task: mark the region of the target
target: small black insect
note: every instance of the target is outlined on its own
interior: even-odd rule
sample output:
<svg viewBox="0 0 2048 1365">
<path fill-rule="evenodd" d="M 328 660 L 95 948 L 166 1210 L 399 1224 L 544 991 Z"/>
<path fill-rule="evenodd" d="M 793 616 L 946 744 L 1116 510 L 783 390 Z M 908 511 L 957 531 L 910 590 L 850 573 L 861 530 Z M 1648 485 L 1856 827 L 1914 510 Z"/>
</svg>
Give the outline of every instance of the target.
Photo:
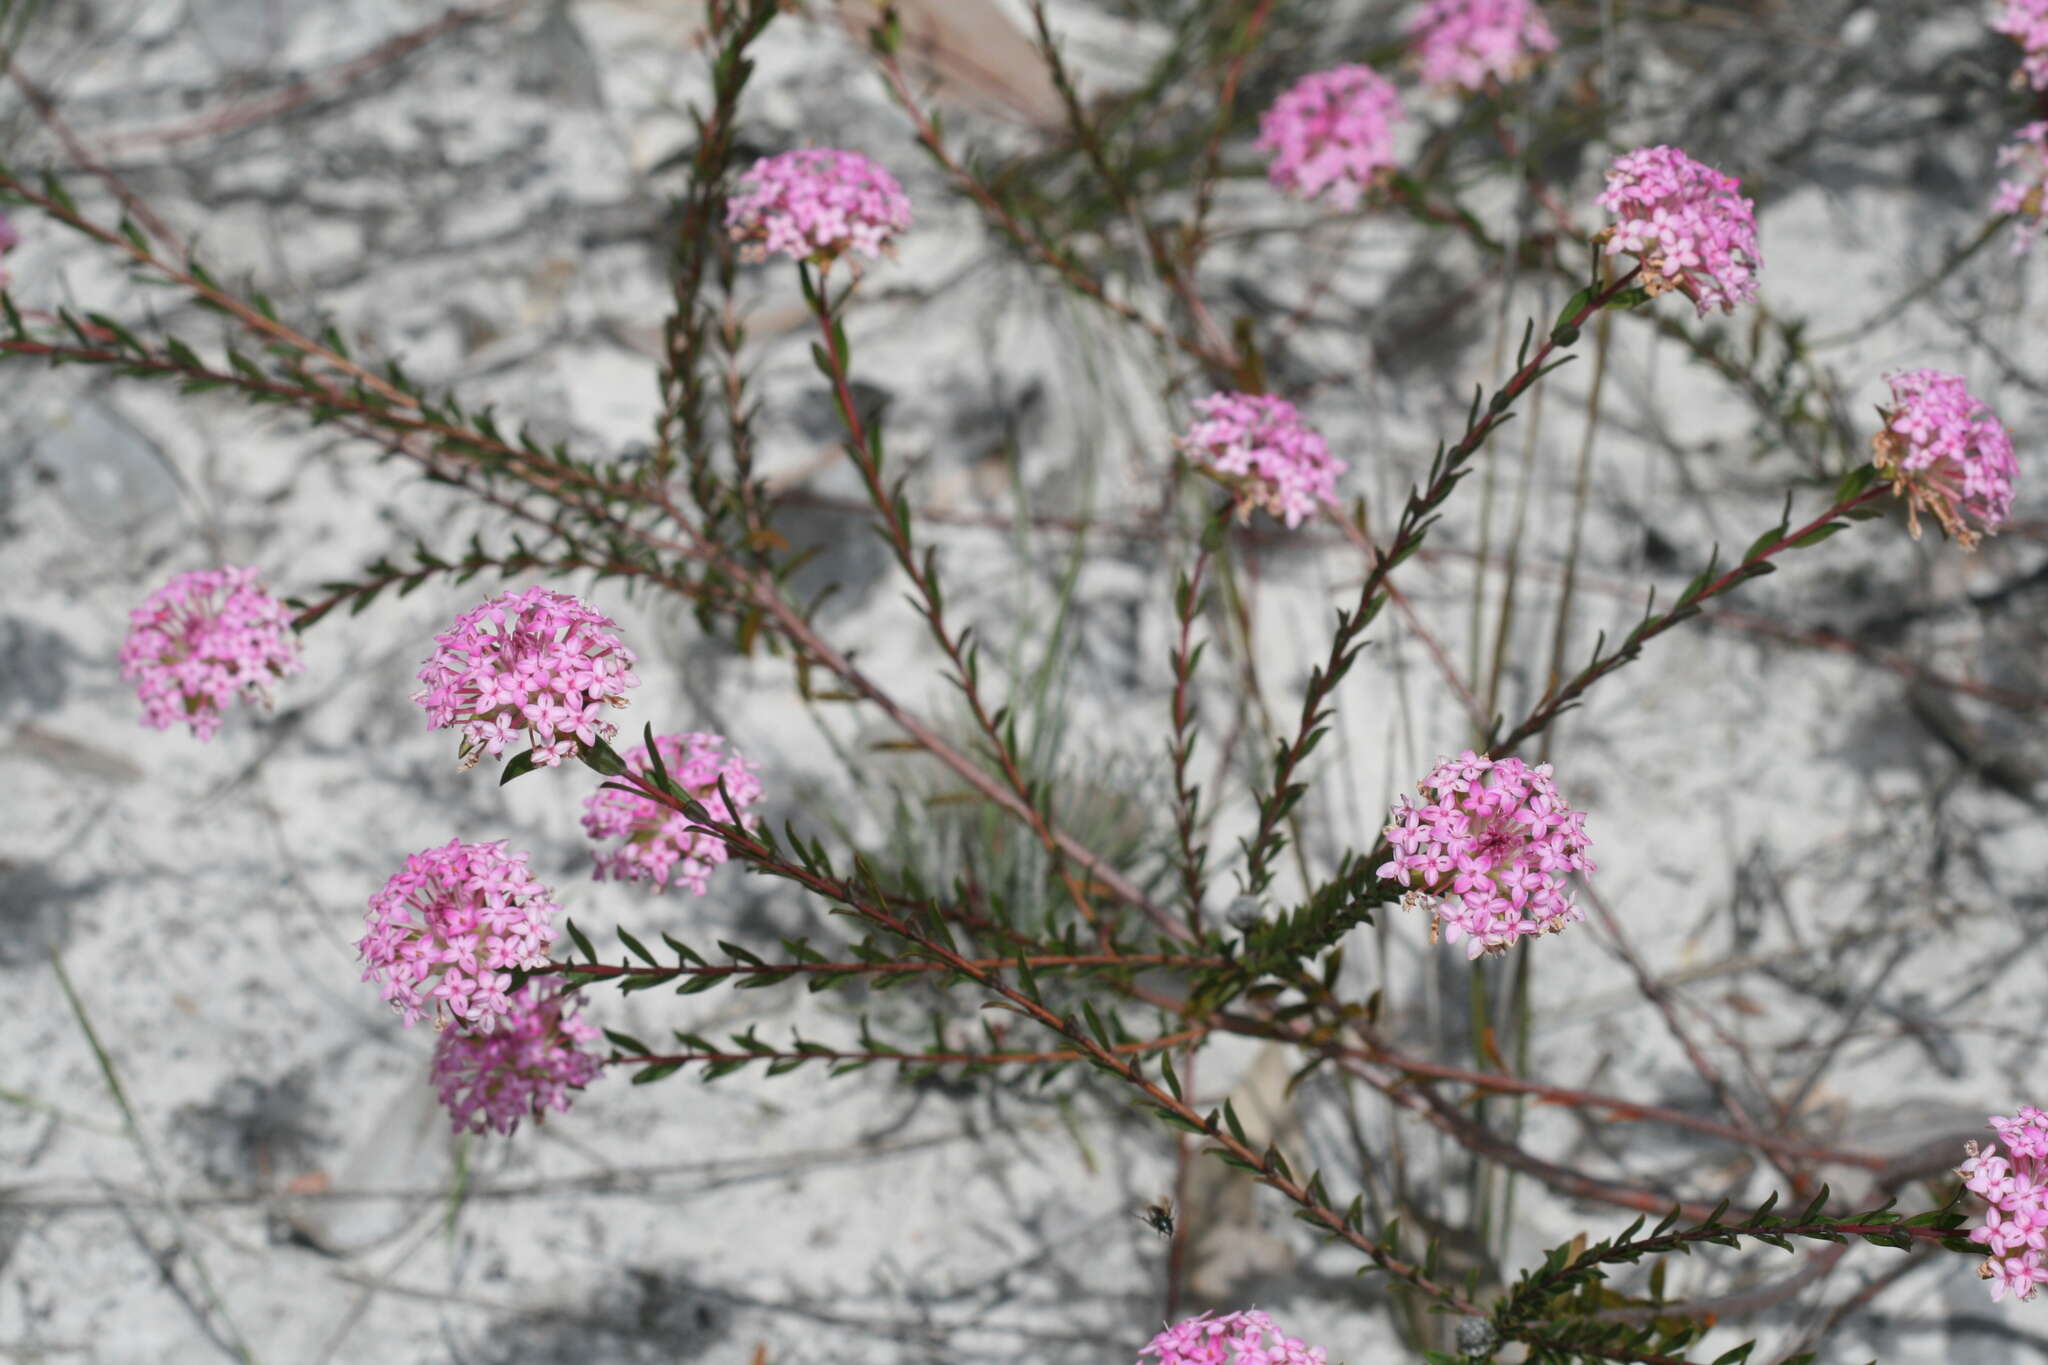
<svg viewBox="0 0 2048 1365">
<path fill-rule="evenodd" d="M 1163 1197 L 1146 1206 L 1136 1215 L 1150 1227 L 1162 1236 L 1172 1236 L 1175 1227 L 1173 1207 L 1171 1199 Z"/>
</svg>

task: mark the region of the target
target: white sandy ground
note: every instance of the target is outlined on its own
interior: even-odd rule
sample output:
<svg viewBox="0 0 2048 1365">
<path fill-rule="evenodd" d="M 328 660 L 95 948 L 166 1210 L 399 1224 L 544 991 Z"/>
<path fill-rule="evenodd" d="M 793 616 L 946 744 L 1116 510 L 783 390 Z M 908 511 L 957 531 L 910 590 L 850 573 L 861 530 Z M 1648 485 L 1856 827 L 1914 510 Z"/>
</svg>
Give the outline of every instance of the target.
<svg viewBox="0 0 2048 1365">
<path fill-rule="evenodd" d="M 115 661 L 129 608 L 171 573 L 220 561 L 259 564 L 276 590 L 307 595 L 415 535 L 456 548 L 474 516 L 400 463 L 209 396 L 15 365 L 0 450 L 0 808 L 0 1359 L 100 1362 L 325 1362 L 958 1361 L 1128 1360 L 1160 1319 L 1165 1247 L 1130 1212 L 1171 1183 L 1172 1143 L 1094 1091 L 1057 1105 L 822 1075 L 601 1085 L 517 1141 L 452 1141 L 424 1079 L 431 1034 L 402 1029 L 360 981 L 352 947 L 365 898 L 407 853 L 451 837 L 513 839 L 583 925 L 771 947 L 778 932 L 832 944 L 845 926 L 727 868 L 703 901 L 591 883 L 575 812 L 594 779 L 577 769 L 497 787 L 406 701 L 431 634 L 487 587 L 440 584 L 319 625 L 274 717 L 238 716 L 213 745 L 142 730 Z M 47 25 L 20 60 L 225 276 L 252 271 L 292 317 L 323 308 L 370 349 L 597 452 L 647 438 L 656 401 L 649 350 L 667 297 L 654 238 L 703 78 L 685 6 L 593 0 L 474 26 L 328 106 L 163 146 L 153 141 L 438 15 L 396 0 L 84 6 Z M 2045 1095 L 2040 812 L 1966 772 L 1908 707 L 1900 678 L 1854 659 L 1695 624 L 1659 641 L 1556 730 L 1552 756 L 1597 839 L 1598 889 L 1656 972 L 1685 975 L 1693 1011 L 1752 1047 L 1783 1094 L 1846 1023 L 1847 1045 L 1800 1105 L 1813 1132 L 1899 1152 Z M 1013 507 L 995 411 L 1039 385 L 1015 458 L 1034 510 L 1130 519 L 1153 507 L 1180 401 L 1162 402 L 1157 358 L 1002 257 L 972 211 L 946 198 L 855 48 L 829 26 L 784 21 L 761 46 L 746 131 L 765 147 L 834 140 L 889 160 L 918 202 L 919 228 L 872 280 L 851 326 L 858 374 L 890 390 L 892 448 L 928 461 L 913 486 L 926 501 L 971 513 Z M 1749 410 L 1638 318 L 1618 318 L 1587 538 L 1589 577 L 1676 589 L 1717 537 L 1732 552 L 1773 521 L 1790 458 L 1752 459 Z M 1372 219 L 1341 232 L 1250 239 L 1215 265 L 1291 307 L 1337 249 L 1328 325 L 1297 338 L 1295 363 L 1330 378 L 1309 402 L 1381 525 L 1491 362 L 1491 310 L 1470 345 L 1373 351 L 1376 301 L 1430 258 L 1470 275 L 1471 253 Z M 1976 225 L 1991 127 L 1960 127 L 1877 150 L 1822 185 L 1771 179 L 1762 209 L 1768 304 L 1827 333 L 1850 327 Z M 2008 535 L 1974 559 L 1880 521 L 1796 557 L 1738 606 L 1840 631 L 1909 603 L 1942 606 L 1889 646 L 1948 673 L 2038 693 L 2043 654 L 2038 595 L 1978 609 L 1965 601 L 2042 566 L 2037 537 Z M 782 664 L 702 643 L 686 612 L 603 585 L 590 593 L 644 653 L 632 724 L 725 730 L 762 768 L 775 818 L 878 836 L 884 821 L 827 746 L 888 737 L 876 718 L 801 707 Z M 1105 538 L 1080 580 L 1069 761 L 1161 800 L 1168 564 Z M 1887 368 L 1922 364 L 1963 371 L 2034 453 L 2048 427 L 2033 282 L 1999 248 L 1939 302 L 1829 353 L 1861 431 Z M 1426 654 L 1390 615 L 1344 690 L 1308 840 L 1319 864 L 1369 842 L 1388 797 L 1469 734 Z M 1591 926 L 1536 945 L 1536 1076 L 1709 1111 L 1696 1079 Z M 1196 1272 L 1228 1305 L 1256 1301 L 1351 1365 L 1407 1358 L 1349 1257 L 1319 1250 L 1269 1197 L 1203 1199 L 1221 1235 Z M 1577 363 L 1497 441 L 1496 546 L 1505 535 L 1532 426 L 1525 592 L 1501 709 L 1517 717 L 1540 683 L 1566 523 L 1589 366 Z M 1820 1358 L 2003 1365 L 2044 1355 L 2040 1305 L 1991 1307 L 1960 1256 L 1910 1275 Z M 956 612 L 1035 661 L 1066 541 L 963 528 L 939 533 Z M 1535 1106 L 1523 1134 L 1531 1150 L 1743 1201 L 1771 1187 L 1720 1147 Z M 951 705 L 882 559 L 852 518 L 827 524 L 848 600 L 827 621 L 906 702 L 937 715 Z M 673 1028 L 851 1042 L 855 1000 L 782 990 L 591 997 L 594 1017 L 654 1040 Z M 765 466 L 805 469 L 832 441 L 790 278 L 753 276 Z M 1259 672 L 1283 718 L 1360 563 L 1338 547 L 1263 560 L 1257 610 Z M 1412 1048 L 1449 1029 L 1431 973 L 1466 970 L 1398 912 L 1352 947 L 1349 986 L 1377 985 Z M 11 264 L 23 305 L 165 306 L 32 218 Z M 1478 478 L 1401 582 L 1458 660 L 1466 653 Z M 1511 1265 L 1628 1218 L 1521 1182 Z M 1337 1096 L 1310 1088 L 1279 1131 L 1348 1198 L 1353 1162 Z M 1625 83 L 1629 137 L 1673 138 L 1696 125 L 1672 90 L 1708 77 L 1644 60 Z M 1104 81 L 1161 35 L 1066 5 L 1084 67 Z M 1723 1293 L 1784 1275 L 1788 1259 L 1700 1255 L 1673 1269 L 1673 1288 Z M 1959 712 L 2018 764 L 2048 762 L 2034 721 L 1960 697 Z M 1892 40 L 1866 13 L 1838 31 L 1789 27 L 1796 52 L 1847 62 Z M 1226 1045 L 1202 1068 L 1204 1094 L 1269 1084 L 1272 1060 Z M 1973 21 L 1922 28 L 1918 61 L 1970 65 L 1985 49 Z M 1248 180 L 1226 189 L 1220 222 L 1284 223 L 1294 212 Z M 1635 609 L 1594 586 L 1582 595 L 1572 658 Z M 130 1132 L 47 955 L 55 949 L 133 1110 Z M 1897 1254 L 1860 1248 L 1826 1284 L 1838 1299 Z M 28 114 L 14 115 L 10 161 L 50 155 Z M 1552 314 L 1564 291 L 1524 286 L 1510 313 Z M 1644 519 L 1678 551 L 1669 571 L 1645 565 Z M 1815 985 L 1713 970 L 1735 956 Z M 907 1000 L 878 997 L 875 1018 L 917 1026 Z M 1763 1320 L 1766 1353 L 1807 1318 Z M 1402 1127 L 1423 1170 L 1436 1139 Z M 810 486 L 852 497 L 843 466 Z"/>
</svg>

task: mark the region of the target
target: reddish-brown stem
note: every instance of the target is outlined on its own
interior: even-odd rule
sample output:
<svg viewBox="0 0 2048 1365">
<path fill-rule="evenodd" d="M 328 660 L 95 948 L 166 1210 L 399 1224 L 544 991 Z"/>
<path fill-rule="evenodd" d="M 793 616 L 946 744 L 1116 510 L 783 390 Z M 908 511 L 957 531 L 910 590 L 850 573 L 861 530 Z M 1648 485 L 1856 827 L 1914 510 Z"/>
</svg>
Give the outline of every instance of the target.
<svg viewBox="0 0 2048 1365">
<path fill-rule="evenodd" d="M 1468 427 L 1462 439 L 1439 457 L 1430 486 L 1411 495 L 1391 544 L 1377 555 L 1361 587 L 1356 606 L 1339 620 L 1325 662 L 1311 673 L 1294 738 L 1281 750 L 1267 794 L 1261 800 L 1257 831 L 1246 843 L 1246 883 L 1253 895 L 1262 892 L 1271 879 L 1270 860 L 1278 845 L 1279 830 L 1298 793 L 1294 780 L 1298 767 L 1320 737 L 1327 714 L 1323 706 L 1359 648 L 1359 638 L 1377 610 L 1379 596 L 1393 568 L 1421 545 L 1435 510 L 1446 498 L 1463 472 L 1464 462 L 1475 453 L 1509 407 L 1543 372 L 1554 349 L 1632 283 L 1637 272 L 1632 270 L 1589 296 L 1547 336 Z"/>
<path fill-rule="evenodd" d="M 630 978 L 661 980 L 675 978 L 830 975 L 896 975 L 951 971 L 941 964 L 922 960 L 881 962 L 847 961 L 679 965 L 671 967 L 558 962 L 530 971 L 530 975 L 565 973 L 601 979 Z M 1026 954 L 1023 959 L 1035 970 L 1101 967 L 1150 967 L 1194 970 L 1217 965 L 1218 959 L 1154 954 Z M 972 959 L 972 965 L 983 971 L 999 971 L 1016 967 L 1017 957 Z"/>
<path fill-rule="evenodd" d="M 992 1052 L 829 1050 L 786 1050 L 760 1049 L 731 1051 L 688 1051 L 666 1054 L 615 1054 L 606 1059 L 607 1065 L 636 1066 L 703 1063 L 800 1061 L 841 1062 L 892 1062 L 905 1065 L 1051 1065 L 1087 1060 L 1091 1054 L 1074 1048 L 1032 1052 Z M 1108 1051 L 1117 1056 L 1138 1056 L 1200 1042 L 1207 1029 L 1193 1028 L 1158 1038 L 1110 1045 Z"/>
<path fill-rule="evenodd" d="M 1553 685 L 1521 724 L 1491 747 L 1494 756 L 1512 752 L 1516 746 L 1542 729 L 1594 683 L 1629 660 L 1640 645 L 1689 618 L 1684 613 L 1761 572 L 1757 567 L 1808 535 L 1820 530 L 1842 515 L 1889 492 L 1889 485 L 1879 484 L 1833 506 L 1813 520 L 1782 535 L 1683 600 L 1661 618 L 1630 637 L 1629 642 L 1591 664 L 1563 686 Z"/>
<path fill-rule="evenodd" d="M 917 591 L 929 630 L 953 669 L 951 680 L 959 689 L 1011 793 L 1019 800 L 1019 811 L 1043 847 L 1077 911 L 1107 945 L 1113 926 L 1098 913 L 1073 871 L 1032 784 L 1024 776 L 1003 725 L 988 711 L 981 695 L 973 650 L 967 645 L 969 630 L 954 633 L 947 627 L 934 559 L 928 554 L 921 564 L 893 490 L 883 483 L 879 458 L 853 396 L 847 358 L 841 346 L 841 329 L 822 278 L 812 292 L 824 356 L 840 414 L 848 434 L 847 452 L 856 466 L 879 517 L 879 528 Z"/>
</svg>

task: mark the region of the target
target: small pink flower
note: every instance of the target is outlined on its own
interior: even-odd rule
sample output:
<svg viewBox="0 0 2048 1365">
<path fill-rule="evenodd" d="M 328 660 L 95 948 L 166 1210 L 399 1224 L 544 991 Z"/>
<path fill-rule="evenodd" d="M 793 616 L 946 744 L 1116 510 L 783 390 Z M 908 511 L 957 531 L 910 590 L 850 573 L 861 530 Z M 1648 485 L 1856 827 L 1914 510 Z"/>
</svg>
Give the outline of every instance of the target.
<svg viewBox="0 0 2048 1365">
<path fill-rule="evenodd" d="M 886 170 L 865 156 L 849 151 L 816 148 L 795 150 L 759 160 L 740 177 L 739 187 L 727 204 L 726 227 L 747 260 L 761 261 L 776 253 L 827 267 L 848 250 L 872 259 L 889 251 L 894 237 L 910 227 L 912 209 L 897 180 Z"/>
<path fill-rule="evenodd" d="M 1222 392 L 1195 401 L 1198 418 L 1177 442 L 1181 450 L 1239 492 L 1239 517 L 1248 517 L 1252 507 L 1262 507 L 1294 529 L 1321 504 L 1336 505 L 1335 480 L 1349 466 L 1330 455 L 1325 439 L 1304 421 L 1291 403 L 1272 396 Z"/>
<path fill-rule="evenodd" d="M 1980 1150 L 1976 1142 L 1965 1143 L 1967 1158 L 1957 1172 L 1970 1190 L 1988 1202 L 1982 1223 L 1968 1232 L 1968 1239 L 1986 1247 L 1990 1254 L 1978 1271 L 1989 1283 L 1994 1303 L 2009 1293 L 2022 1300 L 2030 1299 L 2048 1276 L 2041 1259 L 2048 1250 L 2048 1113 L 2027 1105 L 2010 1118 L 1993 1115 L 1987 1122 L 2008 1150 L 2002 1155 L 1994 1148 Z"/>
<path fill-rule="evenodd" d="M 1328 1359 L 1324 1350 L 1283 1334 L 1269 1314 L 1250 1309 L 1213 1318 L 1208 1312 L 1163 1329 L 1140 1353 L 1137 1365 L 1146 1365 L 1145 1356 L 1157 1357 L 1156 1365 L 1323 1365 Z"/>
<path fill-rule="evenodd" d="M 1992 206 L 1993 213 L 2017 215 L 2018 220 L 2011 251 L 2016 255 L 2025 253 L 2042 230 L 2044 217 L 2044 196 L 2048 196 L 2048 121 L 2036 121 L 2023 126 L 1998 153 L 1999 165 L 2013 168 L 2009 177 L 2000 181 Z"/>
<path fill-rule="evenodd" d="M 437 1041 L 431 1072 L 442 1104 L 450 1112 L 455 1132 L 512 1134 L 525 1115 L 540 1121 L 548 1110 L 568 1111 L 571 1092 L 585 1087 L 601 1073 L 602 1063 L 579 1046 L 598 1039 L 601 1031 L 576 1016 L 577 1000 L 535 980 L 506 995 L 499 995 L 498 1026 L 489 1032 L 474 1033 L 459 1029 L 444 1030 Z"/>
<path fill-rule="evenodd" d="M 694 827 L 690 817 L 648 798 L 606 786 L 586 798 L 582 824 L 592 839 L 623 838 L 619 848 L 597 854 L 595 877 L 629 881 L 651 879 L 658 890 L 672 879 L 699 895 L 706 894 L 710 872 L 730 857 L 725 841 Z M 742 823 L 742 813 L 760 797 L 763 789 L 751 765 L 736 753 L 723 753 L 724 738 L 715 734 L 689 733 L 654 737 L 670 779 L 704 806 L 707 814 L 718 823 Z M 630 770 L 644 776 L 652 773 L 646 746 L 640 745 L 622 755 Z M 719 790 L 721 779 L 738 811 L 728 808 Z"/>
<path fill-rule="evenodd" d="M 1945 534 L 1967 549 L 1976 546 L 1981 533 L 1993 533 L 2010 516 L 2018 467 L 2010 435 L 1959 377 L 1934 370 L 1914 370 L 1888 375 L 1893 405 L 1880 411 L 1887 425 L 1873 438 L 1874 464 L 1908 503 L 1910 533 L 1919 538 L 1919 512 L 1930 511 Z"/>
<path fill-rule="evenodd" d="M 1996 31 L 2011 37 L 2023 48 L 2022 68 L 2014 74 L 2014 85 L 2030 84 L 2036 90 L 2048 89 L 2048 0 L 2004 0 L 2003 9 L 1990 26 Z"/>
<path fill-rule="evenodd" d="M 451 631 L 435 636 L 437 650 L 417 675 L 427 686 L 412 698 L 428 712 L 430 728 L 460 728 L 464 736 L 458 753 L 465 769 L 487 754 L 496 758 L 517 735 L 525 733 L 536 765 L 553 766 L 577 754 L 580 744 L 616 735 L 616 725 L 595 720 L 597 702 L 624 708 L 626 691 L 640 682 L 632 669 L 636 656 L 615 636 L 615 623 L 572 596 L 538 586 L 503 594 L 458 617 Z"/>
<path fill-rule="evenodd" d="M 300 672 L 303 666 L 290 610 L 259 587 L 254 567 L 180 573 L 131 613 L 131 627 L 120 653 L 123 677 L 136 681 L 145 725 L 162 730 L 183 721 L 200 741 L 209 740 L 222 722 L 222 708 L 236 696 L 270 705 L 267 683 Z"/>
<path fill-rule="evenodd" d="M 1610 255 L 1628 252 L 1641 261 L 1643 286 L 1652 296 L 1675 289 L 1690 297 L 1703 318 L 1712 306 L 1731 313 L 1736 303 L 1755 300 L 1757 270 L 1761 268 L 1753 201 L 1738 195 L 1740 181 L 1695 161 L 1676 148 L 1654 145 L 1620 156 L 1607 173 L 1605 190 L 1595 201 L 1615 214 L 1617 221 L 1594 236 Z"/>
<path fill-rule="evenodd" d="M 1392 83 L 1368 66 L 1346 65 L 1306 76 L 1284 92 L 1262 116 L 1257 148 L 1272 153 L 1268 179 L 1276 186 L 1310 201 L 1322 197 L 1341 210 L 1351 210 L 1394 165 L 1393 126 L 1403 117 L 1399 97 Z"/>
<path fill-rule="evenodd" d="M 1506 85 L 1533 70 L 1541 54 L 1557 50 L 1558 41 L 1534 0 L 1426 0 L 1407 26 L 1422 79 L 1429 85 L 1479 90 L 1491 79 Z"/>
<path fill-rule="evenodd" d="M 368 931 L 356 945 L 366 965 L 362 980 L 380 982 L 382 998 L 398 1007 L 409 1027 L 423 1015 L 448 1016 L 486 1033 L 508 1012 L 506 971 L 543 967 L 548 961 L 546 946 L 557 937 L 551 893 L 528 873 L 525 853 L 509 854 L 503 841 L 470 845 L 453 839 L 447 845 L 414 854 L 370 901 L 366 917 Z"/>
<path fill-rule="evenodd" d="M 1446 943 L 1465 942 L 1468 959 L 1502 951 L 1523 937 L 1555 931 L 1584 918 L 1566 890 L 1565 879 L 1573 872 L 1594 872 L 1582 814 L 1571 810 L 1555 787 L 1548 763 L 1532 769 L 1515 757 L 1492 760 L 1468 751 L 1456 759 L 1443 759 L 1417 789 L 1436 800 L 1420 807 L 1402 796 L 1384 833 L 1398 855 L 1377 872 L 1412 887 L 1403 900 L 1432 910 Z"/>
</svg>

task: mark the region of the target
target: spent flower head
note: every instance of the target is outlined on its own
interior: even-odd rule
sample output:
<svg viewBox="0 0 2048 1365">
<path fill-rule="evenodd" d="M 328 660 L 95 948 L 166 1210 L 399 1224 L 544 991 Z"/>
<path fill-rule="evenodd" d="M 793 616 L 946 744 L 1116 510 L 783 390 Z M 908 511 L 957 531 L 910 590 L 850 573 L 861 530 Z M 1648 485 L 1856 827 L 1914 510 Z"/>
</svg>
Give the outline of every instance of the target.
<svg viewBox="0 0 2048 1365">
<path fill-rule="evenodd" d="M 1923 368 L 1888 375 L 1892 406 L 1879 409 L 1886 425 L 1873 439 L 1874 463 L 1898 495 L 1908 499 L 1910 533 L 1918 539 L 1920 510 L 1931 512 L 1945 534 L 1972 549 L 1982 534 L 1994 532 L 2010 515 L 2018 469 L 2010 434 L 1958 376 Z"/>
<path fill-rule="evenodd" d="M 1268 175 L 1273 185 L 1311 201 L 1321 196 L 1340 209 L 1354 209 L 1367 191 L 1394 166 L 1393 126 L 1402 118 L 1401 102 L 1393 84 L 1370 67 L 1352 64 L 1310 74 L 1286 90 L 1262 116 L 1256 147 L 1272 154 Z"/>
<path fill-rule="evenodd" d="M 1156 1356 L 1156 1365 L 1323 1365 L 1327 1358 L 1324 1350 L 1283 1334 L 1269 1314 L 1256 1310 L 1244 1310 L 1214 1318 L 1207 1312 L 1164 1329 L 1141 1351 L 1137 1365 L 1146 1365 L 1145 1356 Z"/>
<path fill-rule="evenodd" d="M 510 1136 L 527 1114 L 540 1122 L 547 1111 L 568 1112 L 572 1091 L 583 1089 L 601 1073 L 602 1061 L 580 1047 L 601 1037 L 600 1030 L 576 1015 L 581 999 L 564 993 L 554 984 L 531 979 L 507 994 L 507 1009 L 491 1032 L 445 1029 L 437 1039 L 431 1076 L 456 1133 L 493 1131 Z"/>
<path fill-rule="evenodd" d="M 1676 289 L 1693 300 L 1700 317 L 1717 305 L 1724 313 L 1757 296 L 1756 272 L 1761 268 L 1753 201 L 1739 196 L 1740 181 L 1692 159 L 1676 148 L 1661 145 L 1637 149 L 1618 158 L 1606 174 L 1606 188 L 1595 201 L 1615 214 L 1617 221 L 1595 235 L 1608 254 L 1631 253 L 1642 263 L 1642 286 L 1652 296 Z"/>
<path fill-rule="evenodd" d="M 858 152 L 808 147 L 764 158 L 745 171 L 727 205 L 726 227 L 747 260 L 761 261 L 776 253 L 826 267 L 849 250 L 873 259 L 888 251 L 894 237 L 910 227 L 912 207 L 897 181 L 887 170 Z"/>
<path fill-rule="evenodd" d="M 269 684 L 303 669 L 291 610 L 262 590 L 253 567 L 232 567 L 179 573 L 130 614 L 132 623 L 119 655 L 123 677 L 136 682 L 145 725 L 162 730 L 184 721 L 199 740 L 209 740 L 221 725 L 223 707 L 237 695 L 270 705 Z"/>
<path fill-rule="evenodd" d="M 694 828 L 691 818 L 652 799 L 606 786 L 585 799 L 584 829 L 593 839 L 622 838 L 618 848 L 596 854 L 595 877 L 629 881 L 651 879 L 656 888 L 665 888 L 671 878 L 699 895 L 706 893 L 710 871 L 730 857 L 726 844 L 714 834 Z M 726 824 L 741 823 L 741 814 L 761 796 L 762 787 L 751 765 L 736 753 L 723 752 L 724 738 L 712 733 L 656 735 L 655 741 L 665 769 L 675 785 L 700 803 L 712 820 Z M 630 771 L 650 778 L 653 771 L 646 746 L 640 744 L 622 755 Z M 722 780 L 736 810 L 728 807 L 718 788 Z"/>
<path fill-rule="evenodd" d="M 1549 763 L 1532 768 L 1517 758 L 1490 759 L 1468 750 L 1455 759 L 1444 759 L 1417 787 L 1428 801 L 1418 806 L 1402 795 L 1384 832 L 1395 854 L 1376 873 L 1411 888 L 1402 903 L 1430 908 L 1448 943 L 1465 938 L 1467 958 L 1502 952 L 1522 937 L 1556 931 L 1585 917 L 1565 887 L 1571 872 L 1593 872 L 1583 814 L 1571 810 L 1557 790 Z"/>
<path fill-rule="evenodd" d="M 460 727 L 463 737 L 459 752 L 463 768 L 471 767 L 486 753 L 495 757 L 524 733 L 537 765 L 554 766 L 578 754 L 579 748 L 616 735 L 617 727 L 603 718 L 603 706 L 625 707 L 625 691 L 639 684 L 632 667 L 636 657 L 615 635 L 615 623 L 572 596 L 538 586 L 494 598 L 458 618 L 449 632 L 435 636 L 437 650 L 417 674 L 426 687 L 412 698 L 428 712 L 430 728 Z"/>
<path fill-rule="evenodd" d="M 1534 0 L 1427 0 L 1408 23 L 1414 58 L 1424 81 L 1430 85 L 1480 90 L 1490 79 L 1506 85 L 1533 70 L 1542 54 L 1557 50 L 1558 40 Z"/>
<path fill-rule="evenodd" d="M 369 902 L 366 933 L 356 945 L 366 965 L 362 980 L 380 983 L 383 998 L 400 1010 L 408 1027 L 427 1014 L 441 1021 L 443 1011 L 472 1030 L 487 1032 L 514 1011 L 509 993 L 513 970 L 538 968 L 548 963 L 548 946 L 560 935 L 552 920 L 558 909 L 549 890 L 529 874 L 526 853 L 508 854 L 505 841 L 471 844 L 452 839 L 447 845 L 415 853 Z"/>
<path fill-rule="evenodd" d="M 2048 0 L 2004 0 L 2000 14 L 1990 24 L 1994 30 L 2012 37 L 2023 49 L 2022 64 L 2012 80 L 2015 85 L 2029 85 L 2038 90 L 2048 89 Z"/>
<path fill-rule="evenodd" d="M 1176 444 L 1190 459 L 1214 474 L 1236 492 L 1239 517 L 1247 519 L 1252 508 L 1261 506 L 1292 529 L 1315 511 L 1319 502 L 1335 506 L 1335 480 L 1349 466 L 1331 455 L 1323 437 L 1307 424 L 1289 401 L 1268 395 L 1221 392 L 1194 401 L 1197 418 Z"/>
<path fill-rule="evenodd" d="M 2048 195 L 2048 121 L 2036 121 L 2023 126 L 1998 153 L 1999 165 L 2010 168 L 2008 176 L 1999 183 L 1992 207 L 1994 213 L 2015 215 L 2019 218 L 2012 245 L 2012 254 L 2019 255 L 2027 251 L 2041 231 L 2048 206 L 2043 197 Z"/>
<path fill-rule="evenodd" d="M 2031 1106 L 2021 1106 L 2013 1117 L 1991 1116 L 1987 1121 L 2005 1147 L 2003 1155 L 1993 1145 L 1981 1151 L 1976 1142 L 1965 1143 L 1967 1159 L 1957 1171 L 1968 1189 L 1988 1202 L 1983 1224 L 1971 1230 L 1969 1239 L 1986 1247 L 1989 1255 L 1979 1268 L 1979 1277 L 1988 1281 L 1994 1303 L 2010 1292 L 2022 1300 L 2030 1299 L 2041 1284 L 2048 1283 L 2048 1270 L 2040 1259 L 2048 1249 L 2048 1113 Z"/>
</svg>

